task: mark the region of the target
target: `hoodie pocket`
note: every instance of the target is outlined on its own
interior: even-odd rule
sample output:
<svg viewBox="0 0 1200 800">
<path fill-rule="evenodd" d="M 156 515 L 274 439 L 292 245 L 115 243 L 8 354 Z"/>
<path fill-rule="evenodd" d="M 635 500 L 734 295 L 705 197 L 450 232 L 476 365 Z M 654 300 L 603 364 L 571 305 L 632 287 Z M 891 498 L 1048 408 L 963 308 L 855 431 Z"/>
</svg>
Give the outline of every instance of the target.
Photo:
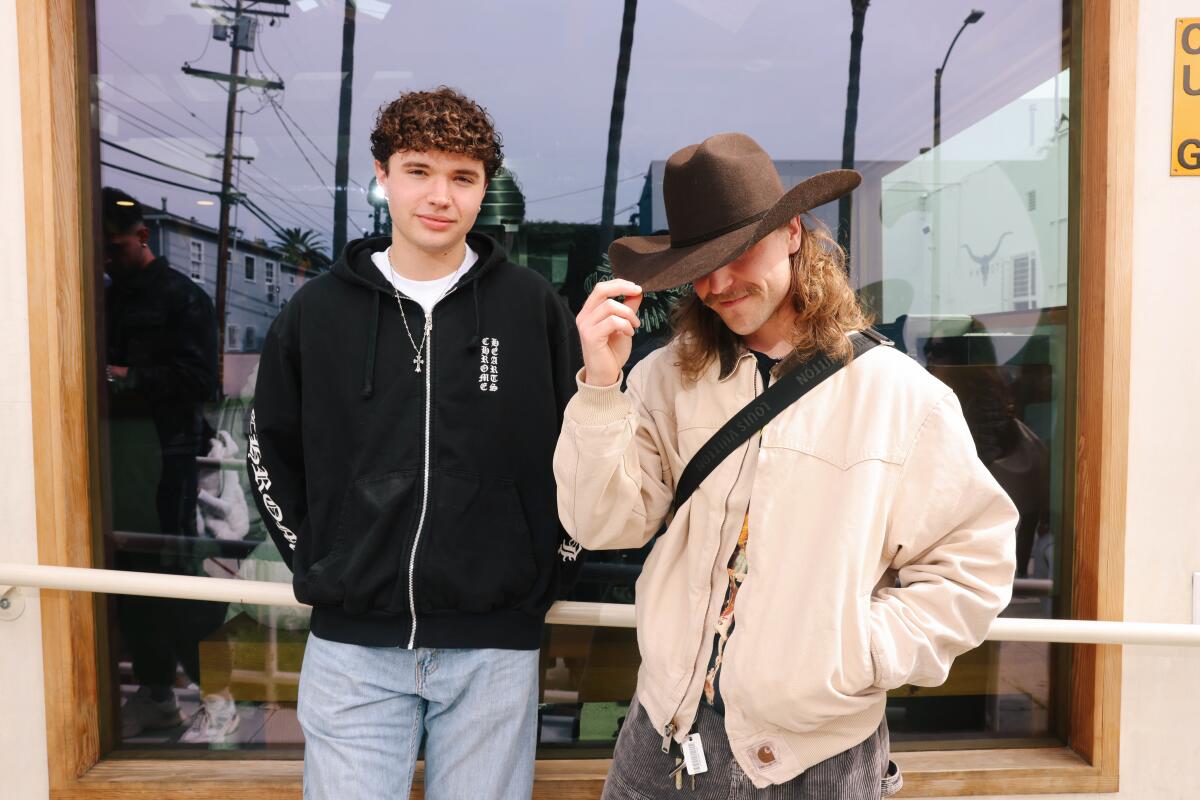
<svg viewBox="0 0 1200 800">
<path fill-rule="evenodd" d="M 418 608 L 424 612 L 453 611 L 480 613 L 518 606 L 532 589 L 537 577 L 531 534 L 515 485 L 511 480 L 455 471 L 438 471 L 433 475 L 430 519 L 421 538 L 417 593 Z"/>
<path fill-rule="evenodd" d="M 364 477 L 357 480 L 347 490 L 339 513 L 336 538 L 328 554 L 311 565 L 305 575 L 306 595 L 303 599 L 314 604 L 339 604 L 348 612 L 354 614 L 388 607 L 396 590 L 396 584 L 401 574 L 406 574 L 406 543 L 410 541 L 420 504 L 420 469 Z"/>
</svg>

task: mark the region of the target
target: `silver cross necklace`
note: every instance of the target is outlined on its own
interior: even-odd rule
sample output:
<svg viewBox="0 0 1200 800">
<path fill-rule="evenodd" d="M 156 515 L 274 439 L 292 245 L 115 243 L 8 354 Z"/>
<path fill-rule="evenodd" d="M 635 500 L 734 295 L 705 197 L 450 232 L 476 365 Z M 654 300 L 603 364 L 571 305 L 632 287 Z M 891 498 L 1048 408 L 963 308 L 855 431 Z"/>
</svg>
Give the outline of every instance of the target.
<svg viewBox="0 0 1200 800">
<path fill-rule="evenodd" d="M 392 277 L 395 271 L 390 262 L 390 246 L 385 252 L 389 267 L 389 279 L 407 336 L 415 352 L 413 360 L 415 373 L 420 373 L 425 362 L 424 355 L 432 326 L 432 312 L 425 312 L 425 317 L 421 342 L 419 347 L 407 323 L 407 317 L 401 301 L 402 297 Z M 454 284 L 453 281 L 449 281 L 444 289 L 434 302 L 433 307 L 443 299 Z"/>
</svg>

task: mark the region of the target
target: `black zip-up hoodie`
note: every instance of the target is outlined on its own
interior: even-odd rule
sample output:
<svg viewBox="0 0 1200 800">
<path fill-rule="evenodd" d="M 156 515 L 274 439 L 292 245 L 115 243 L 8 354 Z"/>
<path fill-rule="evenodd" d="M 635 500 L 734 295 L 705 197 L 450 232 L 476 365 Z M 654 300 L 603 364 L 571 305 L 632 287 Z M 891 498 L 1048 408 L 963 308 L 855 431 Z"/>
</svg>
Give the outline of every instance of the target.
<svg viewBox="0 0 1200 800">
<path fill-rule="evenodd" d="M 425 326 L 424 310 L 410 298 L 399 302 L 370 257 L 390 244 L 386 237 L 352 241 L 330 272 L 300 288 L 272 324 L 264 342 L 249 428 L 248 467 L 263 520 L 293 573 L 296 598 L 313 605 L 312 632 L 325 639 L 372 646 L 537 649 L 546 611 L 577 570 L 583 553 L 559 524 L 551 462 L 562 418 L 581 360 L 573 319 L 550 285 L 534 271 L 508 262 L 502 248 L 489 237 L 473 234 L 467 240 L 480 259 L 434 307 L 422 371 L 414 372 L 415 349 L 404 329 L 402 313 L 418 346 Z"/>
</svg>

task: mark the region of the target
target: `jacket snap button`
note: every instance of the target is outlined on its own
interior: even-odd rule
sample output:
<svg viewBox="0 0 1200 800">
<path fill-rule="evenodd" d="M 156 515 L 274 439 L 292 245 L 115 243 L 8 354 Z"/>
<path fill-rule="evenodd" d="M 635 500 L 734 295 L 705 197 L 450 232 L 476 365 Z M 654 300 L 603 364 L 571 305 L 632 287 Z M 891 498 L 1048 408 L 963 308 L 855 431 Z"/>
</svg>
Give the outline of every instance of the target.
<svg viewBox="0 0 1200 800">
<path fill-rule="evenodd" d="M 760 762 L 765 765 L 769 765 L 775 761 L 775 755 L 772 749 L 769 745 L 762 745 L 757 752 L 757 757 Z"/>
</svg>

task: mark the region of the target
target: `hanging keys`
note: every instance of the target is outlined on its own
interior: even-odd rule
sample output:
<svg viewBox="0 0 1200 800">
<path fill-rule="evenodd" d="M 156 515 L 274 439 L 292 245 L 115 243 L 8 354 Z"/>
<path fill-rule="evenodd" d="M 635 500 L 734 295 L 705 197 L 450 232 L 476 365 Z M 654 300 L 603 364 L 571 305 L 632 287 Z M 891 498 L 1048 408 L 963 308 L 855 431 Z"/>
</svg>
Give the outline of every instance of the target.
<svg viewBox="0 0 1200 800">
<path fill-rule="evenodd" d="M 683 787 L 682 781 L 683 777 L 683 772 L 685 764 L 683 759 L 679 757 L 676 757 L 676 766 L 670 774 L 674 776 L 675 786 L 676 790 L 681 790 Z"/>
</svg>

